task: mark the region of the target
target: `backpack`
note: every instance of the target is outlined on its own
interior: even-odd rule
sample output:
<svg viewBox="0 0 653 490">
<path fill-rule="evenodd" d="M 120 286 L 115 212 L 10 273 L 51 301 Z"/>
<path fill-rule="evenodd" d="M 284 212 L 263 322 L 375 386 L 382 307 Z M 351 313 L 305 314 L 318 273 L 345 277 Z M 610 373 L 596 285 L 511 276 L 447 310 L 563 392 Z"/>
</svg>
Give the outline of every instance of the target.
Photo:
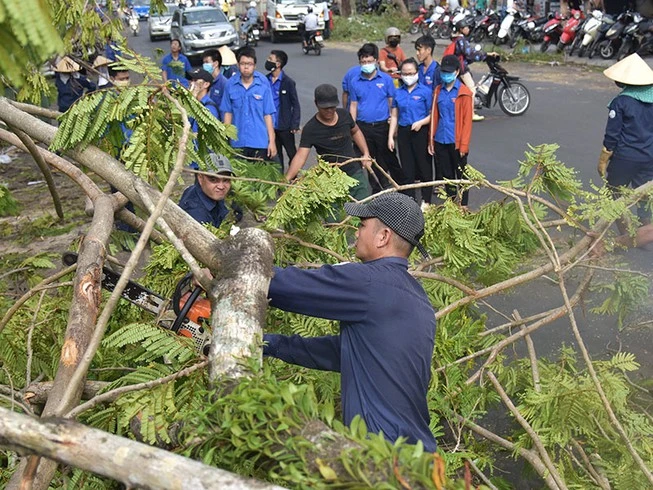
<svg viewBox="0 0 653 490">
<path fill-rule="evenodd" d="M 456 46 L 458 38 L 456 38 L 449 44 L 443 53 L 443 57 L 449 55 L 456 55 Z M 464 55 L 458 55 L 461 67 L 460 74 L 464 73 L 466 70 L 465 68 L 466 64 L 466 60 Z"/>
</svg>

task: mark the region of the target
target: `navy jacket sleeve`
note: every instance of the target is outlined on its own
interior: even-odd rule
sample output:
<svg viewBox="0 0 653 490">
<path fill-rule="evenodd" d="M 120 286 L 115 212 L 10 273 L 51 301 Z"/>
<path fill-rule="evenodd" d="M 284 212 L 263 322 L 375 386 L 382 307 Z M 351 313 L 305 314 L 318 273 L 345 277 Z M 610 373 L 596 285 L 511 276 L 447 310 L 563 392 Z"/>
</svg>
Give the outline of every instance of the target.
<svg viewBox="0 0 653 490">
<path fill-rule="evenodd" d="M 301 113 L 300 104 L 296 87 L 296 83 L 292 79 L 290 84 L 289 82 L 291 105 L 292 109 L 291 126 L 291 130 L 299 129 L 300 125 Z"/>
<path fill-rule="evenodd" d="M 616 147 L 622 132 L 623 120 L 623 112 L 620 103 L 619 97 L 616 97 L 608 106 L 609 110 L 608 119 L 604 137 L 603 146 L 610 151 L 614 151 Z"/>
<path fill-rule="evenodd" d="M 369 310 L 370 273 L 363 264 L 352 263 L 332 266 L 326 265 L 318 269 L 310 270 L 303 270 L 293 267 L 283 268 L 275 268 L 275 274 L 270 283 L 268 294 L 272 306 L 287 311 L 333 320 L 355 322 L 360 321 L 365 318 Z"/>
<path fill-rule="evenodd" d="M 288 336 L 276 334 L 264 334 L 264 340 L 266 343 L 263 350 L 263 355 L 277 358 L 289 363 L 309 368 L 330 371 L 340 372 L 340 336 L 331 336 L 308 338 L 304 338 L 298 335 Z"/>
</svg>

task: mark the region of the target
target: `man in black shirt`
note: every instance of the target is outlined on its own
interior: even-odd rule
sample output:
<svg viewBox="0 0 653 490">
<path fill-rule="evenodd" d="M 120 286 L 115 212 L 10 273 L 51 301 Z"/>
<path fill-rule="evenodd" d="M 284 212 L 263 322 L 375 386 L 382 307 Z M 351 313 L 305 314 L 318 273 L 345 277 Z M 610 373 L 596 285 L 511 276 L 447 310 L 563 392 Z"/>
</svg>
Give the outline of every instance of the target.
<svg viewBox="0 0 653 490">
<path fill-rule="evenodd" d="M 322 84 L 315 89 L 315 104 L 318 111 L 303 128 L 299 147 L 284 177 L 289 181 L 293 180 L 307 161 L 311 147 L 315 147 L 318 154 L 326 161 L 332 163 L 340 163 L 356 157 L 353 146 L 354 142 L 362 154 L 363 160 L 350 163 L 341 167 L 344 172 L 358 181 L 358 185 L 350 189 L 350 195 L 358 201 L 370 195 L 370 188 L 365 169 L 371 170 L 371 160 L 365 138 L 347 110 L 338 108 L 339 102 L 337 90 L 334 86 L 327 84 Z"/>
</svg>

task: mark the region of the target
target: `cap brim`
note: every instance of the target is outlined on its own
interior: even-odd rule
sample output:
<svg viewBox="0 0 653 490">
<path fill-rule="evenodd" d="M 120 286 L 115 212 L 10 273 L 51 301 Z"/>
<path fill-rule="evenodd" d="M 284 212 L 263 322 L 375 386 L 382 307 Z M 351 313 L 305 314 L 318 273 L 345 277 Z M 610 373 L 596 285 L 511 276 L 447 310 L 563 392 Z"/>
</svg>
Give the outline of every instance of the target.
<svg viewBox="0 0 653 490">
<path fill-rule="evenodd" d="M 368 205 L 364 203 L 356 203 L 350 202 L 344 204 L 344 208 L 347 214 L 351 216 L 363 218 L 368 218 L 375 217 L 374 213 L 370 209 Z"/>
<path fill-rule="evenodd" d="M 334 100 L 330 101 L 316 102 L 316 106 L 319 108 L 333 108 L 338 107 L 339 103 L 339 101 L 338 100 L 332 101 Z"/>
</svg>

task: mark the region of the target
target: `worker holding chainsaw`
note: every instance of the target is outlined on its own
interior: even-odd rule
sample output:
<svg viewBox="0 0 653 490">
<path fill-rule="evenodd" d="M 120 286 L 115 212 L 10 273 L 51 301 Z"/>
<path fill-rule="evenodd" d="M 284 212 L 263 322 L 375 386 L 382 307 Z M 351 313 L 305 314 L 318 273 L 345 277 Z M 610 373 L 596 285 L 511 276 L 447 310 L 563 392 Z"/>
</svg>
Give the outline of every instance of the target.
<svg viewBox="0 0 653 490">
<path fill-rule="evenodd" d="M 224 202 L 231 189 L 232 185 L 230 177 L 234 175 L 230 162 L 225 156 L 212 153 L 209 156 L 209 170 L 215 175 L 203 174 L 197 174 L 196 182 L 185 190 L 178 205 L 197 221 L 203 224 L 207 223 L 218 228 L 231 211 Z M 241 221 L 243 214 L 241 208 L 233 202 L 230 207 L 234 214 L 236 222 Z"/>
<path fill-rule="evenodd" d="M 265 333 L 264 355 L 309 368 L 340 372 L 343 420 L 348 426 L 357 414 L 364 420 L 370 432 L 381 433 L 391 442 L 403 437 L 414 444 L 421 440 L 426 451 L 436 451 L 436 441 L 429 427 L 430 418 L 427 402 L 427 391 L 430 380 L 435 331 L 434 311 L 423 288 L 408 272 L 408 259 L 414 247 L 426 254 L 419 241 L 424 232 L 424 218 L 419 206 L 411 197 L 395 192 L 381 195 L 366 203 L 347 203 L 344 208 L 348 214 L 361 219 L 356 235 L 356 256 L 363 262 L 326 265 L 318 269 L 304 270 L 294 267 L 276 268 L 268 293 L 271 305 L 283 310 L 327 319 L 340 321 L 340 334 L 313 338 Z"/>
</svg>

